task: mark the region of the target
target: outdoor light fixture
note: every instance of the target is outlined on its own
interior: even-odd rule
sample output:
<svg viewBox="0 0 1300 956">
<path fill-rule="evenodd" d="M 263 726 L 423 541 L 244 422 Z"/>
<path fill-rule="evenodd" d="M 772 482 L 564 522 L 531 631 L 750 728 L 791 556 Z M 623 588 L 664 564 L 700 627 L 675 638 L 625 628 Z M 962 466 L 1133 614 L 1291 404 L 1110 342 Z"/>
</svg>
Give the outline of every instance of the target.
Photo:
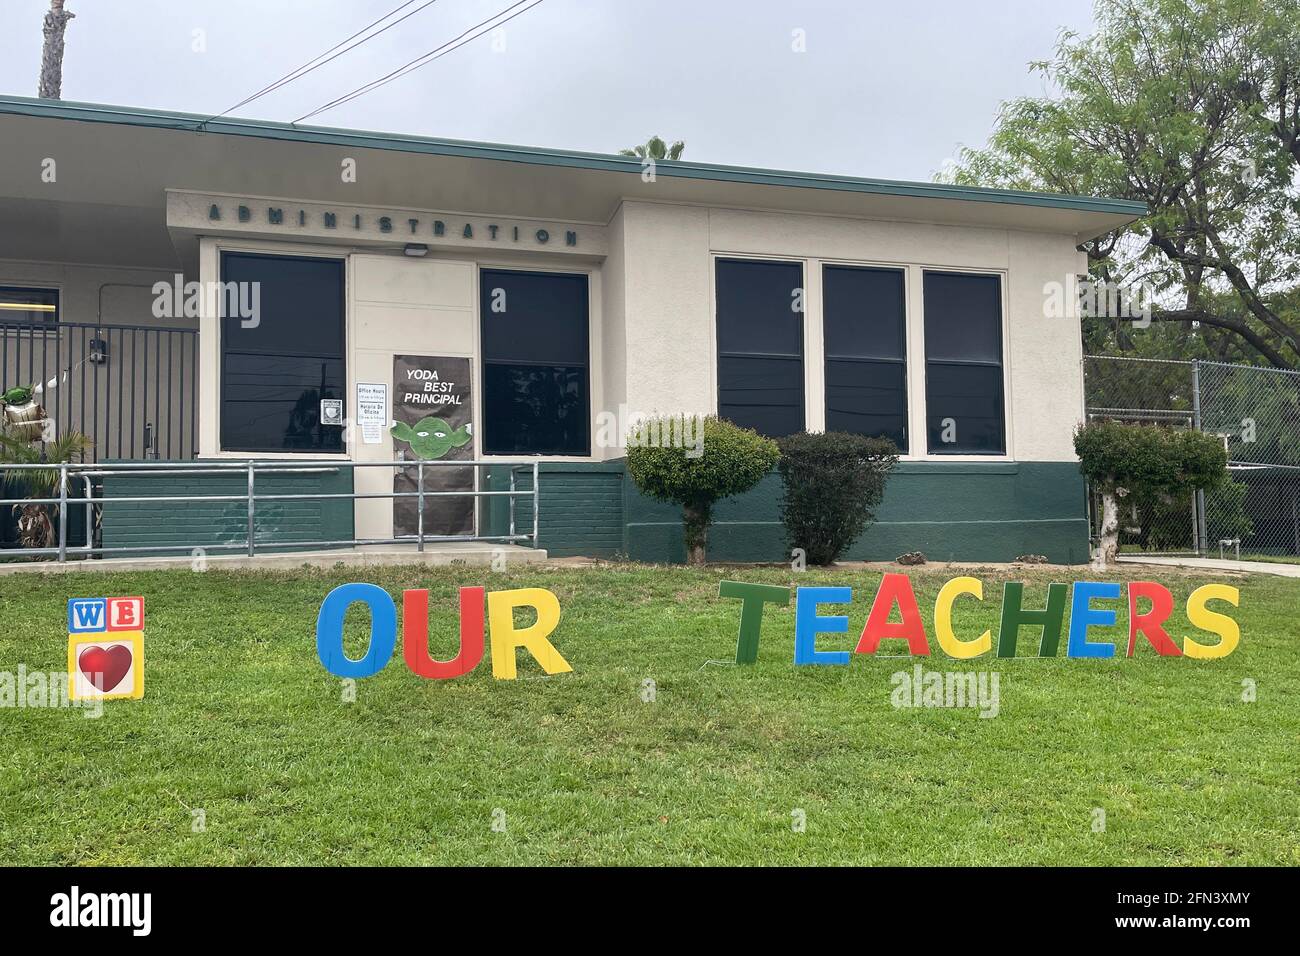
<svg viewBox="0 0 1300 956">
<path fill-rule="evenodd" d="M 426 255 L 429 247 L 425 244 L 413 243 L 407 243 L 404 248 L 404 255 L 412 257 L 421 257 Z"/>
</svg>

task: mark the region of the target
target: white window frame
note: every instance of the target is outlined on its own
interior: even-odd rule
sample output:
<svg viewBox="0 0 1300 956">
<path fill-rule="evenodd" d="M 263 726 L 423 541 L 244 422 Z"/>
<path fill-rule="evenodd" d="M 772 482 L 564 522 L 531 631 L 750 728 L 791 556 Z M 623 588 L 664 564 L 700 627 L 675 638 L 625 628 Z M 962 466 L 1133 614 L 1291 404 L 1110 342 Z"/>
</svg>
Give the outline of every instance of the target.
<svg viewBox="0 0 1300 956">
<path fill-rule="evenodd" d="M 200 445 L 205 428 L 203 420 L 206 399 L 210 404 L 211 436 L 216 450 L 210 455 L 201 453 L 201 457 L 238 460 L 328 460 L 349 461 L 353 458 L 346 449 L 342 452 L 299 451 L 253 452 L 226 449 L 221 445 L 222 333 L 220 317 L 209 314 L 212 296 L 204 294 L 200 327 L 199 411 Z M 356 249 L 268 240 L 216 238 L 202 248 L 200 256 L 200 282 L 210 273 L 213 282 L 222 282 L 221 258 L 225 252 L 240 252 L 269 256 L 306 257 L 341 260 L 345 278 L 344 313 L 345 396 L 353 396 L 355 389 L 352 350 L 352 288 L 351 257 Z M 204 395 L 203 374 L 214 375 L 215 386 Z M 205 335 L 212 344 L 212 353 L 204 349 Z M 205 253 L 212 257 L 205 263 Z"/>
<path fill-rule="evenodd" d="M 803 330 L 802 357 L 804 383 L 803 412 L 805 431 L 824 431 L 824 400 L 815 410 L 810 400 L 823 374 L 821 369 L 816 370 L 816 380 L 810 359 L 815 346 L 818 355 L 822 352 L 821 329 L 821 289 L 820 270 L 813 281 L 811 264 L 816 261 L 797 255 L 780 255 L 728 252 L 713 250 L 710 254 L 709 280 L 710 296 L 709 376 L 711 413 L 716 416 L 719 412 L 717 284 L 717 264 L 719 260 L 742 260 L 770 262 L 780 264 L 799 263 L 802 269 L 804 294 L 802 320 Z M 816 335 L 812 330 L 812 317 L 816 314 Z"/>
<path fill-rule="evenodd" d="M 899 456 L 900 461 L 964 463 L 1014 463 L 1014 423 L 1012 412 L 1009 306 L 1009 270 L 1002 268 L 956 266 L 948 264 L 790 254 L 784 255 L 711 249 L 709 273 L 712 327 L 709 370 L 712 413 L 718 414 L 718 375 L 716 263 L 718 259 L 741 259 L 802 264 L 804 272 L 804 312 L 805 430 L 812 432 L 825 430 L 825 362 L 822 266 L 835 265 L 898 270 L 904 272 L 904 304 L 905 310 L 908 452 Z M 926 363 L 924 317 L 924 273 L 939 272 L 995 276 L 999 277 L 1005 450 L 999 454 L 933 454 L 929 452 L 926 422 Z"/>
<path fill-rule="evenodd" d="M 1011 387 L 1009 311 L 1008 304 L 1008 269 L 959 267 L 940 265 L 916 265 L 915 270 L 914 311 L 909 314 L 909 326 L 914 326 L 918 349 L 915 359 L 919 362 L 914 389 L 918 394 L 918 416 L 913 420 L 923 441 L 922 452 L 908 457 L 913 460 L 943 462 L 1010 462 L 1015 460 L 1012 453 L 1014 448 Z M 1001 359 L 1003 378 L 1003 404 L 1004 452 L 996 454 L 930 454 L 928 432 L 926 425 L 926 388 L 927 360 L 925 350 L 924 315 L 924 276 L 926 272 L 995 276 L 999 278 L 1000 305 Z"/>
<path fill-rule="evenodd" d="M 57 293 L 58 304 L 54 320 L 44 325 L 31 325 L 31 333 L 10 328 L 2 330 L 7 334 L 22 335 L 33 334 L 38 331 L 45 336 L 58 334 L 65 317 L 65 291 L 61 282 L 43 282 L 23 280 L 9 281 L 0 276 L 0 288 L 15 289 Z M 0 310 L 0 324 L 4 323 L 5 312 Z"/>
<path fill-rule="evenodd" d="M 540 462 L 584 463 L 604 461 L 596 442 L 598 429 L 596 417 L 606 411 L 600 357 L 602 353 L 601 321 L 601 268 L 599 264 L 580 260 L 575 262 L 562 259 L 541 261 L 533 255 L 527 262 L 507 259 L 481 258 L 463 259 L 475 266 L 472 292 L 474 349 L 473 366 L 474 407 L 477 425 L 476 447 L 481 461 L 487 462 L 516 460 L 523 458 Z M 481 274 L 484 270 L 576 275 L 585 275 L 587 279 L 588 307 L 588 340 L 589 438 L 587 455 L 488 454 L 482 450 L 481 438 L 486 426 L 482 377 L 483 353 L 482 345 Z"/>
</svg>

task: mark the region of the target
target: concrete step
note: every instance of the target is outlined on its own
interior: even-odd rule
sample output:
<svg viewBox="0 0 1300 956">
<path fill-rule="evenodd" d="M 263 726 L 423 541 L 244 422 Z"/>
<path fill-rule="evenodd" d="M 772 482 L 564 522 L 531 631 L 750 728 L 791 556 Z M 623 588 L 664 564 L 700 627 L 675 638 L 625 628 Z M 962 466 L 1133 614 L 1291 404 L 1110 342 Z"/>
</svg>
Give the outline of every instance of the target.
<svg viewBox="0 0 1300 956">
<path fill-rule="evenodd" d="M 293 569 L 305 566 L 331 568 L 340 564 L 351 567 L 364 567 L 419 564 L 436 566 L 458 564 L 489 567 L 495 560 L 504 560 L 507 566 L 547 561 L 546 550 L 492 542 L 427 543 L 422 553 L 413 545 L 383 545 L 314 551 L 302 551 L 257 555 L 251 558 L 244 554 L 210 554 L 197 559 L 190 556 L 164 557 L 119 557 L 83 560 L 0 563 L 0 575 L 39 572 L 73 572 L 153 570 L 210 570 L 244 568 L 271 569 Z"/>
</svg>

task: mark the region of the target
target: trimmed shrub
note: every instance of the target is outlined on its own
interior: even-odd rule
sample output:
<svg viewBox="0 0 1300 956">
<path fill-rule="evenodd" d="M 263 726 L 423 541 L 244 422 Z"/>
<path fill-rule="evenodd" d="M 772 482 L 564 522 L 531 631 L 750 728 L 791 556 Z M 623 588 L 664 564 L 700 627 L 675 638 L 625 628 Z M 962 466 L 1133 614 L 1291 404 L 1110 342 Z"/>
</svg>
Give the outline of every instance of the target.
<svg viewBox="0 0 1300 956">
<path fill-rule="evenodd" d="M 804 549 L 808 563 L 827 566 L 839 558 L 868 527 L 883 496 L 885 483 L 897 459 L 898 451 L 890 440 L 837 432 L 796 434 L 779 439 L 781 455 L 778 467 L 784 487 L 780 509 L 789 547 Z"/>
<path fill-rule="evenodd" d="M 1102 518 L 1100 536 L 1100 561 L 1106 565 L 1113 564 L 1118 550 L 1119 524 L 1119 500 L 1133 493 L 1141 501 L 1187 500 L 1193 490 L 1215 488 L 1226 479 L 1227 455 L 1220 438 L 1195 431 L 1176 430 L 1154 425 L 1140 425 L 1103 421 L 1080 426 L 1075 432 L 1074 447 L 1081 461 L 1081 472 L 1102 497 Z"/>
<path fill-rule="evenodd" d="M 749 491 L 770 472 L 780 456 L 776 442 L 716 417 L 665 416 L 638 422 L 628 443 L 627 464 L 632 480 L 643 494 L 682 506 L 686 550 L 689 563 L 702 566 L 706 560 L 707 529 L 711 522 L 713 505 L 719 500 Z"/>
</svg>

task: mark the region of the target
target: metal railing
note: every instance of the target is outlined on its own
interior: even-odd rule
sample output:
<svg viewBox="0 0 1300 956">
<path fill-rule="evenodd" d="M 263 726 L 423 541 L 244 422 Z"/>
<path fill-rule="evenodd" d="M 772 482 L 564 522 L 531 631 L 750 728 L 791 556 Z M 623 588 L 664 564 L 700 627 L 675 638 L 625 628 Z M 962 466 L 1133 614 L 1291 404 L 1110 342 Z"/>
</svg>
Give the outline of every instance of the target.
<svg viewBox="0 0 1300 956">
<path fill-rule="evenodd" d="M 509 543 L 528 541 L 536 548 L 539 534 L 539 462 L 486 461 L 482 460 L 358 462 L 334 460 L 212 460 L 189 462 L 155 462 L 12 464 L 0 462 L 0 489 L 10 488 L 32 472 L 58 472 L 58 496 L 47 497 L 0 498 L 0 508 L 39 506 L 56 509 L 57 545 L 39 548 L 3 548 L 0 557 L 54 557 L 61 563 L 74 556 L 84 557 L 186 551 L 244 551 L 249 558 L 257 555 L 257 506 L 259 502 L 310 501 L 342 501 L 355 502 L 376 499 L 415 499 L 417 523 L 415 534 L 380 538 L 359 538 L 354 534 L 348 538 L 264 541 L 261 546 L 276 550 L 414 543 L 418 552 L 424 552 L 426 543 L 475 541 Z M 203 542 L 107 547 L 95 544 L 94 513 L 96 506 L 151 503 L 241 503 L 246 505 L 246 536 L 242 542 Z M 474 501 L 502 496 L 508 500 L 508 533 L 504 535 L 451 535 L 426 533 L 426 501 L 431 498 L 471 497 Z M 94 496 L 94 481 L 121 477 L 246 476 L 246 490 L 241 494 Z M 350 469 L 354 477 L 352 490 L 345 492 L 257 493 L 258 476 L 320 473 Z M 416 491 L 357 492 L 354 479 L 358 468 L 385 468 L 415 471 Z M 461 490 L 426 490 L 425 480 L 428 469 L 440 467 L 475 468 L 474 487 Z M 85 505 L 86 545 L 70 546 L 67 540 L 72 507 Z M 504 469 L 509 475 L 509 490 L 489 490 L 478 487 L 478 468 Z M 531 498 L 531 530 L 525 534 L 518 531 L 516 498 Z M 531 473 L 531 489 L 519 490 L 517 478 L 520 471 Z M 71 484 L 80 479 L 86 488 L 85 497 L 71 497 Z"/>
</svg>

